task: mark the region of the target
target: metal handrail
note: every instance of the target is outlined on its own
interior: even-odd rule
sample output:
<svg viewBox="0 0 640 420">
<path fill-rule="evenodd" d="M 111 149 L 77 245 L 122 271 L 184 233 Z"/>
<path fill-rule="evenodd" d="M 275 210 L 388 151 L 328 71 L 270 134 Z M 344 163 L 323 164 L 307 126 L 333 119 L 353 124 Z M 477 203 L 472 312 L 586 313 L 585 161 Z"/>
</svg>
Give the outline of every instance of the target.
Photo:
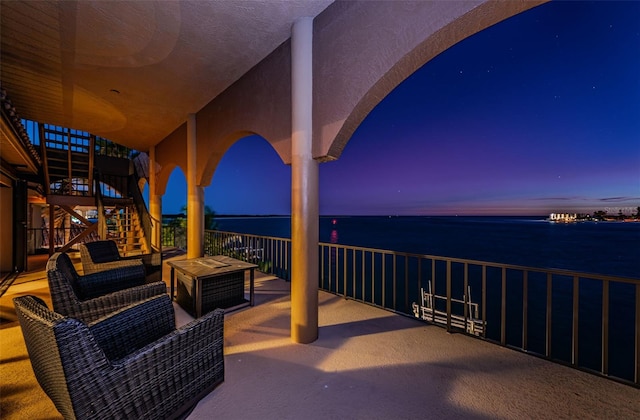
<svg viewBox="0 0 640 420">
<path fill-rule="evenodd" d="M 50 247 L 49 242 L 49 231 L 48 227 L 42 227 L 38 228 L 27 228 L 27 254 L 35 254 Z M 75 225 L 71 227 L 62 227 L 53 229 L 53 244 L 54 250 L 63 246 L 71 239 L 79 235 L 85 228 Z M 85 238 L 81 239 L 78 243 L 90 242 L 99 239 L 98 233 L 92 232 Z"/>
<path fill-rule="evenodd" d="M 640 279 L 582 272 L 564 269 L 542 268 L 422 254 L 417 254 L 330 243 L 319 243 L 319 287 L 325 291 L 406 316 L 415 317 L 413 304 L 420 302 L 422 289 L 429 284 L 434 294 L 444 298 L 434 303 L 434 310 L 446 312 L 445 329 L 466 334 L 465 328 L 458 328 L 460 319 L 469 320 L 468 305 L 461 314 L 455 313 L 452 303 L 467 299 L 465 291 L 473 289 L 474 296 L 480 296 L 479 301 L 472 304 L 479 309 L 483 327 L 478 338 L 619 381 L 640 388 Z M 258 263 L 262 271 L 290 280 L 291 239 L 248 234 L 205 230 L 205 254 L 223 254 Z"/>
</svg>

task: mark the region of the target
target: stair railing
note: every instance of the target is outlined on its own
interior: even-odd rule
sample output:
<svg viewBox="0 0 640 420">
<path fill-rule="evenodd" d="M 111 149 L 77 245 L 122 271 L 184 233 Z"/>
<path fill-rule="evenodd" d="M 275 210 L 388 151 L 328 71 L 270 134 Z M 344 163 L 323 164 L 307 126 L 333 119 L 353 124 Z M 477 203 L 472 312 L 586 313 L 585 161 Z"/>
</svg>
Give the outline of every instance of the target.
<svg viewBox="0 0 640 420">
<path fill-rule="evenodd" d="M 142 228 L 144 235 L 143 240 L 147 250 L 152 251 L 151 240 L 152 220 L 139 187 L 139 180 L 136 171 L 133 171 L 133 174 L 129 176 L 129 191 L 134 203 Z"/>
</svg>

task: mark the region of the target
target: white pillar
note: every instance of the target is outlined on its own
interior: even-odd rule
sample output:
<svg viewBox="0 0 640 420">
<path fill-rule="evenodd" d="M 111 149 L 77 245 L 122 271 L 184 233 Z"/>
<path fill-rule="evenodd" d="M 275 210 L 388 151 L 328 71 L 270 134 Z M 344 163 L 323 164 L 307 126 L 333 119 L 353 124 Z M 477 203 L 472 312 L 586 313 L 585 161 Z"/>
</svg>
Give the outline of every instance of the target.
<svg viewBox="0 0 640 420">
<path fill-rule="evenodd" d="M 162 196 L 157 193 L 156 160 L 156 150 L 155 146 L 152 146 L 149 151 L 149 211 L 151 218 L 152 225 L 151 236 L 151 247 L 153 250 L 162 251 L 162 246 L 161 236 L 162 228 Z"/>
<path fill-rule="evenodd" d="M 188 190 L 187 209 L 187 258 L 197 258 L 203 256 L 204 251 L 203 247 L 204 239 L 204 188 L 197 186 L 197 165 L 196 142 L 196 114 L 189 114 L 187 121 L 187 186 Z"/>
<path fill-rule="evenodd" d="M 319 217 L 318 192 L 318 163 L 313 159 L 312 150 L 312 55 L 313 18 L 302 18 L 293 23 L 291 40 L 292 68 L 292 207 L 291 213 L 292 263 L 291 290 L 291 338 L 296 343 L 310 343 L 318 339 L 318 267 Z"/>
</svg>

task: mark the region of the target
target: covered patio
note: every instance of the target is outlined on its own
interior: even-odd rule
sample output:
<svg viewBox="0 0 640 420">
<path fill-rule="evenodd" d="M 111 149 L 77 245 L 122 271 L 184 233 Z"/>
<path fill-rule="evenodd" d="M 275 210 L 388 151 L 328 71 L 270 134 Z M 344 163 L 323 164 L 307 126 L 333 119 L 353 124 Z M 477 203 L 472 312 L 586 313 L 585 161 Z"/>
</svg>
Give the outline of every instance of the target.
<svg viewBox="0 0 640 420">
<path fill-rule="evenodd" d="M 314 343 L 305 345 L 293 343 L 290 338 L 290 282 L 257 272 L 256 285 L 256 306 L 225 314 L 225 381 L 194 408 L 188 419 L 240 419 L 253 418 L 278 419 L 377 418 L 381 419 L 452 418 L 640 418 L 640 401 L 638 389 L 459 334 L 448 334 L 444 329 L 320 291 L 319 296 L 319 338 Z M 17 295 L 32 294 L 48 299 L 48 287 L 45 272 L 34 263 L 29 271 L 20 275 L 0 300 L 2 315 L 0 368 L 3 419 L 52 419 L 61 417 L 35 380 L 11 301 Z M 174 302 L 178 326 L 193 319 Z M 184 253 L 167 251 L 165 262 L 185 258 Z M 163 279 L 168 285 L 170 270 L 165 266 Z M 82 268 L 77 257 L 75 266 Z"/>
<path fill-rule="evenodd" d="M 382 99 L 411 74 L 447 48 L 485 28 L 545 2 L 541 0 L 525 2 L 460 1 L 376 2 L 291 1 L 209 2 L 183 0 L 179 2 L 150 1 L 146 2 L 2 2 L 2 97 L 11 98 L 13 117 L 85 131 L 148 155 L 148 172 L 140 184 L 149 183 L 148 214 L 157 223 L 149 233 L 150 249 L 159 250 L 163 200 L 169 176 L 176 167 L 181 167 L 187 182 L 188 258 L 203 256 L 205 187 L 209 185 L 222 156 L 239 138 L 256 133 L 266 139 L 286 165 L 291 165 L 291 205 L 292 275 L 290 337 L 296 343 L 313 343 L 318 336 L 318 307 L 316 278 L 318 271 L 319 164 L 338 159 L 357 127 Z M 4 191 L 3 210 L 9 214 L 9 195 L 19 205 L 27 203 L 16 184 L 37 174 L 37 164 L 27 167 L 18 155 L 2 182 L 11 188 Z M 14 271 L 23 245 L 11 245 L 0 261 L 0 271 Z M 23 221 L 16 215 L 4 222 L 2 233 L 20 229 Z M 47 204 L 57 204 L 48 193 Z"/>
</svg>

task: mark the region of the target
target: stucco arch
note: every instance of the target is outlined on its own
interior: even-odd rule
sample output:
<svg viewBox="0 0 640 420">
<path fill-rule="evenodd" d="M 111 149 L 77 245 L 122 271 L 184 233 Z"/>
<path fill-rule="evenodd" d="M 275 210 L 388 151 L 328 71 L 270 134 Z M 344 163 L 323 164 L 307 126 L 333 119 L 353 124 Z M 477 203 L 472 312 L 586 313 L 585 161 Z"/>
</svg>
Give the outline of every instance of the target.
<svg viewBox="0 0 640 420">
<path fill-rule="evenodd" d="M 215 151 L 205 154 L 208 158 L 202 172 L 202 175 L 199 186 L 206 186 L 210 185 L 213 176 L 222 158 L 233 145 L 237 142 L 248 136 L 254 135 L 261 138 L 273 147 L 273 143 L 269 142 L 266 138 L 258 133 L 250 131 L 241 130 L 229 134 L 221 139 L 219 141 L 216 145 Z M 274 149 L 282 160 L 282 156 Z"/>
<path fill-rule="evenodd" d="M 187 172 L 186 130 L 186 123 L 178 128 L 164 140 L 156 146 L 155 153 L 156 164 L 159 168 L 156 173 L 155 191 L 151 191 L 150 194 L 155 193 L 157 195 L 164 195 L 169 178 L 174 168 L 178 165 L 185 175 Z"/>
<path fill-rule="evenodd" d="M 175 168 L 179 168 L 184 174 L 186 174 L 186 170 L 180 166 L 172 163 L 161 166 L 163 167 L 161 169 L 156 176 L 156 195 L 164 195 L 169 179 Z"/>
<path fill-rule="evenodd" d="M 290 163 L 291 145 L 290 141 L 291 123 L 291 88 L 290 41 L 287 41 L 222 93 L 196 113 L 196 154 L 197 164 L 196 177 L 198 186 L 204 187 L 209 184 L 217 164 L 226 151 L 237 139 L 250 134 L 258 134 L 269 142 L 284 163 Z M 164 167 L 169 164 L 180 165 L 186 173 L 186 158 L 187 128 L 185 123 L 157 145 L 156 158 L 162 168 L 159 175 L 157 192 L 164 191 L 168 175 L 161 175 L 165 171 Z"/>
<path fill-rule="evenodd" d="M 545 0 L 524 2 L 509 1 L 503 2 L 425 2 L 421 1 L 383 2 L 336 2 L 317 18 L 314 27 L 314 83 L 313 116 L 314 158 L 321 161 L 335 160 L 339 157 L 355 130 L 374 107 L 396 87 L 419 68 L 439 54 L 462 40 L 494 24 L 545 2 Z"/>
<path fill-rule="evenodd" d="M 240 138 L 252 134 L 258 134 L 269 142 L 284 163 L 289 163 L 291 150 L 290 142 L 291 122 L 291 88 L 290 41 L 287 41 L 234 84 L 197 113 L 197 177 L 199 186 L 205 186 L 209 184 L 217 163 L 231 145 Z M 199 153 L 203 149 L 207 153 Z"/>
</svg>

